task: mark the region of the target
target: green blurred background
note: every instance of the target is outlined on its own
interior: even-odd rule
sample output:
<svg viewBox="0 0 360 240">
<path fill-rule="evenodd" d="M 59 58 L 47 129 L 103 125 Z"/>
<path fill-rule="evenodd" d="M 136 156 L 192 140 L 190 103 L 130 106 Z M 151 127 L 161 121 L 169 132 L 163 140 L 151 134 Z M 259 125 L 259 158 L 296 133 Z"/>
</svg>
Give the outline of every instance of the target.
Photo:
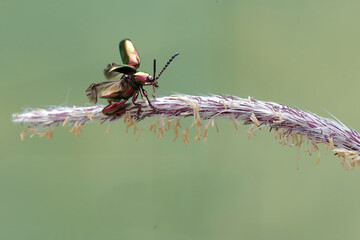
<svg viewBox="0 0 360 240">
<path fill-rule="evenodd" d="M 317 156 L 310 157 L 301 150 L 300 171 L 296 170 L 297 149 L 279 146 L 273 135 L 265 129 L 249 140 L 244 126 L 236 132 L 231 121 L 219 120 L 220 133 L 210 129 L 208 142 L 204 144 L 197 142 L 186 146 L 180 138 L 173 144 L 174 133 L 167 133 L 164 138 L 158 139 L 146 129 L 138 142 L 132 133 L 126 134 L 123 122 L 112 124 L 110 133 L 105 135 L 106 125 L 100 127 L 97 123 L 86 125 L 78 140 L 69 132 L 70 128 L 56 128 L 52 141 L 37 137 L 20 142 L 19 135 L 23 128 L 11 122 L 11 114 L 30 107 L 45 107 L 53 105 L 89 105 L 83 93 L 90 83 L 103 81 L 102 68 L 111 61 L 119 61 L 118 42 L 124 38 L 131 38 L 141 55 L 141 70 L 152 72 L 152 59 L 157 57 L 159 66 L 163 65 L 174 52 L 182 53 L 163 75 L 156 95 L 163 96 L 177 92 L 189 94 L 231 94 L 242 97 L 250 96 L 298 107 L 326 116 L 330 112 L 355 129 L 360 129 L 358 104 L 354 104 L 360 85 L 360 3 L 356 1 L 318 1 L 314 0 L 248 1 L 209 0 L 205 1 L 75 1 L 19 1 L 1 0 L 0 5 L 0 77 L 1 127 L 0 148 L 0 239 L 227 239 L 358 239 L 360 211 L 359 171 L 346 172 L 340 165 L 340 160 L 331 153 L 323 154 L 319 166 L 315 165 Z M 195 137 L 195 129 L 191 129 L 191 138 Z"/>
</svg>

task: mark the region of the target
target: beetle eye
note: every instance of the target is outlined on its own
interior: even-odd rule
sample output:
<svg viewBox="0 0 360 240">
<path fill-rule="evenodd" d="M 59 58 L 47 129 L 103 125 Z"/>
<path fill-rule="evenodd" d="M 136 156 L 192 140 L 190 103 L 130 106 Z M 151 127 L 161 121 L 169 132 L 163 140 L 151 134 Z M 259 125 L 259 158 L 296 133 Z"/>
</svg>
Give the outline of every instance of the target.
<svg viewBox="0 0 360 240">
<path fill-rule="evenodd" d="M 152 76 L 148 76 L 148 81 L 153 81 L 153 77 Z"/>
</svg>

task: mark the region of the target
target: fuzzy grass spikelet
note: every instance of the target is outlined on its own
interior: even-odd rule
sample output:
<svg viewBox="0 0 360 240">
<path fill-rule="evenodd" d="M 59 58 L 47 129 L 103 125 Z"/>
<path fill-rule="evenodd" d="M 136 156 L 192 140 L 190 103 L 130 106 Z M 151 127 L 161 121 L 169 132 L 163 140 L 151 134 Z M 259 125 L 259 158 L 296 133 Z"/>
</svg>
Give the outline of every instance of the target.
<svg viewBox="0 0 360 240">
<path fill-rule="evenodd" d="M 196 138 L 192 141 L 201 141 L 205 143 L 208 137 L 209 126 L 218 128 L 215 119 L 227 119 L 232 120 L 237 131 L 241 121 L 246 125 L 251 125 L 248 131 L 249 136 L 255 135 L 254 131 L 268 125 L 270 129 L 274 129 L 275 135 L 282 145 L 294 146 L 300 148 L 303 142 L 307 142 L 307 151 L 310 155 L 316 151 L 320 159 L 319 143 L 323 143 L 330 147 L 335 154 L 343 158 L 343 165 L 345 169 L 358 166 L 360 162 L 360 134 L 337 120 L 321 117 L 313 113 L 303 111 L 297 108 L 293 108 L 277 103 L 256 100 L 250 97 L 246 99 L 233 96 L 204 96 L 174 95 L 166 97 L 157 98 L 151 102 L 157 110 L 152 109 L 145 101 L 139 101 L 142 105 L 140 116 L 137 108 L 131 103 L 125 104 L 126 112 L 115 116 L 104 116 L 101 111 L 105 106 L 101 105 L 86 107 L 57 107 L 27 111 L 13 115 L 13 122 L 23 124 L 27 126 L 21 136 L 22 141 L 30 130 L 30 137 L 37 135 L 41 137 L 46 136 L 50 139 L 53 135 L 53 127 L 71 125 L 71 130 L 78 138 L 84 124 L 95 121 L 107 122 L 123 119 L 126 126 L 126 132 L 133 126 L 135 135 L 139 130 L 137 141 L 145 128 L 138 129 L 137 123 L 145 118 L 154 117 L 159 119 L 151 125 L 150 130 L 162 138 L 167 130 L 173 129 L 175 136 L 174 141 L 178 138 L 180 126 L 180 118 L 193 117 L 193 124 L 182 131 L 183 140 L 186 144 L 190 144 L 189 129 L 196 125 Z"/>
</svg>

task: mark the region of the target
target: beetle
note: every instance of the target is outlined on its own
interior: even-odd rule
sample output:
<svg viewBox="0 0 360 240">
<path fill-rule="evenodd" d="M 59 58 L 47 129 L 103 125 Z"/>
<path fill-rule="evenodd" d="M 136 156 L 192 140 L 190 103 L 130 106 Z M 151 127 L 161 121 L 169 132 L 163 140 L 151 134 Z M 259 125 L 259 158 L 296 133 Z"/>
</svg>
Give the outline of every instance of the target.
<svg viewBox="0 0 360 240">
<path fill-rule="evenodd" d="M 103 114 L 108 115 L 115 115 L 124 112 L 123 106 L 132 96 L 132 101 L 135 106 L 139 107 L 139 113 L 141 110 L 141 104 L 135 102 L 140 94 L 144 96 L 149 104 L 149 106 L 156 111 L 157 109 L 151 104 L 146 91 L 143 86 L 153 85 L 153 97 L 155 97 L 155 89 L 159 86 L 157 81 L 163 72 L 179 53 L 174 54 L 165 65 L 157 77 L 156 74 L 156 59 L 154 59 L 153 66 L 153 76 L 145 72 L 137 71 L 140 65 L 140 57 L 134 45 L 130 39 L 123 39 L 119 44 L 119 50 L 123 65 L 120 65 L 114 62 L 107 65 L 104 70 L 104 75 L 107 81 L 97 83 L 93 83 L 86 89 L 85 94 L 89 99 L 91 104 L 97 104 L 97 97 L 108 99 L 108 104 L 102 111 Z"/>
</svg>

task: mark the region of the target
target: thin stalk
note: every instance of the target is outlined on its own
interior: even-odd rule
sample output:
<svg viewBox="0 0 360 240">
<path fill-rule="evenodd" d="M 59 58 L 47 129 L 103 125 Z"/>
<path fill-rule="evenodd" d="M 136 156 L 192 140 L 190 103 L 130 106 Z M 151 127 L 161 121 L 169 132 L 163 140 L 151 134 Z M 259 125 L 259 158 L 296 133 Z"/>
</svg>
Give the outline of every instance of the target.
<svg viewBox="0 0 360 240">
<path fill-rule="evenodd" d="M 355 166 L 360 162 L 360 136 L 358 132 L 346 126 L 338 120 L 321 117 L 313 113 L 304 111 L 297 108 L 292 108 L 278 103 L 256 100 L 250 97 L 246 99 L 233 96 L 206 96 L 172 95 L 172 96 L 157 98 L 152 100 L 152 104 L 158 111 L 154 111 L 145 101 L 139 101 L 142 105 L 140 115 L 137 107 L 130 102 L 125 105 L 126 111 L 116 116 L 106 116 L 102 114 L 103 105 L 84 107 L 72 106 L 74 107 L 51 107 L 47 109 L 41 109 L 31 110 L 20 113 L 13 114 L 13 122 L 27 125 L 29 129 L 48 128 L 54 126 L 73 125 L 73 132 L 78 135 L 81 130 L 81 126 L 92 121 L 114 121 L 122 118 L 136 127 L 136 122 L 149 117 L 160 117 L 161 121 L 192 117 L 197 127 L 197 138 L 200 139 L 202 124 L 202 120 L 209 120 L 214 125 L 214 119 L 228 119 L 232 120 L 237 128 L 239 121 L 243 122 L 245 125 L 252 124 L 249 130 L 250 135 L 255 130 L 264 126 L 268 126 L 275 131 L 276 136 L 288 145 L 300 146 L 303 137 L 310 140 L 312 147 L 309 152 L 317 151 L 317 143 L 324 143 L 329 145 L 336 154 L 344 158 L 344 165 Z M 203 134 L 207 136 L 207 131 L 210 124 L 205 124 Z M 185 142 L 188 143 L 186 139 L 188 130 L 183 132 Z"/>
</svg>

